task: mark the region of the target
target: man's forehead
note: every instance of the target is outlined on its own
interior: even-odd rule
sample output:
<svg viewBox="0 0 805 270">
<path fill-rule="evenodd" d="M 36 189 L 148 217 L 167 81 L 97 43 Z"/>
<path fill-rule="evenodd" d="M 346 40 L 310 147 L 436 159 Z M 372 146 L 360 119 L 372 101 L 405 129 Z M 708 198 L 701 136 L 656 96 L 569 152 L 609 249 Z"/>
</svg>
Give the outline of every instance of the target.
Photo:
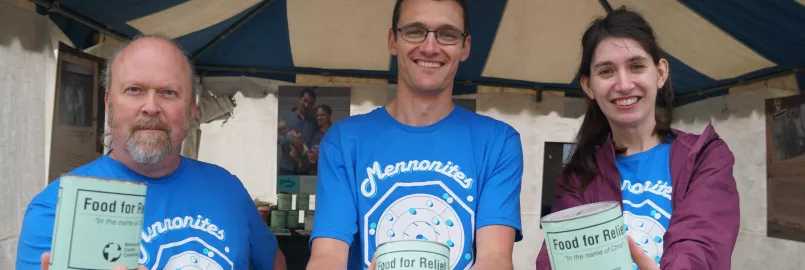
<svg viewBox="0 0 805 270">
<path fill-rule="evenodd" d="M 148 79 L 152 77 L 166 79 L 173 79 L 177 81 L 183 81 L 191 76 L 190 70 L 190 66 L 180 49 L 168 41 L 152 38 L 138 39 L 131 43 L 122 50 L 114 60 L 112 67 L 112 76 L 118 79 Z"/>
<path fill-rule="evenodd" d="M 185 59 L 183 52 L 177 47 L 168 41 L 154 38 L 144 38 L 142 39 L 136 40 L 125 47 L 115 59 L 113 65 L 118 65 L 124 62 L 132 62 L 136 63 L 149 62 L 161 62 L 161 64 L 170 65 L 177 65 L 189 68 L 189 65 Z"/>
<path fill-rule="evenodd" d="M 452 29 L 462 30 L 464 26 L 463 10 L 460 4 L 454 0 L 407 0 L 402 2 L 400 9 L 400 16 L 398 23 L 398 27 L 411 26 L 416 26 L 429 28 Z"/>
<path fill-rule="evenodd" d="M 461 30 L 461 26 L 447 23 L 438 25 L 427 25 L 425 23 L 416 21 L 418 22 L 414 22 L 400 25 L 400 27 L 416 27 L 427 28 L 436 26 L 435 27 L 435 29 L 446 29 L 457 30 Z"/>
</svg>

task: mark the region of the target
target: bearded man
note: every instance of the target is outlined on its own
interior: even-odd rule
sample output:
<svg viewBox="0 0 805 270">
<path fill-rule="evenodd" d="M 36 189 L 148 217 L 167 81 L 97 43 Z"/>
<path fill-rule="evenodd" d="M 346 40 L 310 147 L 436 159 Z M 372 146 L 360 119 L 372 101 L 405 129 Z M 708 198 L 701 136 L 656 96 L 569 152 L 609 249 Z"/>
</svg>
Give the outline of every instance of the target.
<svg viewBox="0 0 805 270">
<path fill-rule="evenodd" d="M 277 247 L 276 238 L 260 217 L 247 191 L 237 177 L 221 167 L 180 156 L 181 145 L 196 111 L 195 101 L 198 91 L 194 83 L 195 72 L 192 64 L 176 43 L 169 39 L 156 36 L 137 37 L 118 52 L 109 61 L 103 76 L 106 91 L 105 100 L 111 139 L 110 152 L 96 160 L 68 173 L 73 175 L 141 182 L 148 183 L 140 255 L 141 268 L 156 269 L 172 269 L 187 265 L 188 254 L 208 269 L 285 269 L 284 257 Z M 60 179 L 56 179 L 34 198 L 27 208 L 19 240 L 16 270 L 48 269 Z M 175 226 L 172 220 L 192 220 L 192 226 Z"/>
</svg>

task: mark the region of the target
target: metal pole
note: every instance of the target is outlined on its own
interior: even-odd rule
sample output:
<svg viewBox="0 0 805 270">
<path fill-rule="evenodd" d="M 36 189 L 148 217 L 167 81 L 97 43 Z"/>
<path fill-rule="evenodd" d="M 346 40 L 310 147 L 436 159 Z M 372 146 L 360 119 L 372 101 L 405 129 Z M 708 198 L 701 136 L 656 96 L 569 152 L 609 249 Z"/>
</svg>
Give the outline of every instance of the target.
<svg viewBox="0 0 805 270">
<path fill-rule="evenodd" d="M 609 13 L 613 12 L 613 8 L 612 7 L 607 0 L 599 0 L 599 2 L 605 10 L 608 14 Z"/>
<path fill-rule="evenodd" d="M 727 89 L 744 84 L 748 84 L 760 81 L 762 81 L 787 75 L 795 74 L 801 70 L 798 68 L 788 70 L 784 70 L 761 76 L 754 77 L 744 80 L 736 82 L 724 84 L 700 90 L 692 91 L 684 94 L 674 95 L 678 98 L 688 98 L 698 96 L 703 96 L 716 91 Z"/>
<path fill-rule="evenodd" d="M 88 27 L 105 34 L 124 41 L 132 39 L 126 35 L 116 31 L 111 28 L 113 27 L 101 23 L 86 17 L 82 15 L 67 9 L 62 8 L 54 4 L 52 0 L 29 0 L 38 5 L 41 6 L 49 12 L 57 13 L 68 18 L 76 21 Z"/>
<path fill-rule="evenodd" d="M 394 77 L 390 75 L 364 74 L 354 74 L 336 71 L 316 71 L 298 70 L 276 69 L 250 68 L 246 67 L 231 67 L 221 66 L 201 65 L 197 65 L 196 70 L 215 71 L 242 72 L 253 73 L 285 74 L 290 75 L 302 74 L 313 75 L 334 76 L 353 77 L 366 78 L 383 79 L 390 80 Z"/>
<path fill-rule="evenodd" d="M 396 82 L 396 76 L 389 74 L 359 74 L 336 71 L 323 71 L 276 69 L 248 68 L 249 67 L 235 67 L 204 65 L 197 65 L 195 69 L 206 71 L 222 71 L 235 72 L 258 73 L 281 74 L 292 74 L 290 75 L 300 74 L 330 76 L 351 77 L 360 78 L 368 78 L 388 80 L 392 83 Z M 469 80 L 454 80 L 455 85 L 464 85 L 487 86 L 515 88 L 538 89 L 566 92 L 580 90 L 576 88 L 558 86 L 554 87 L 549 87 L 533 84 L 504 83 L 479 80 L 467 81 Z"/>
</svg>

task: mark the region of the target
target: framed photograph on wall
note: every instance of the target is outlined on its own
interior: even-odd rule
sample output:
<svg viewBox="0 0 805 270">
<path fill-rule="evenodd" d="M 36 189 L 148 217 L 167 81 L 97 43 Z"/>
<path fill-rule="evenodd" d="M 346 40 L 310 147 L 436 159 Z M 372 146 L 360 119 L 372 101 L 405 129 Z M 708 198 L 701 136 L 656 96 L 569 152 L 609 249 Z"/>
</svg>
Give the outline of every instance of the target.
<svg viewBox="0 0 805 270">
<path fill-rule="evenodd" d="M 277 163 L 278 183 L 277 192 L 315 194 L 315 179 L 317 172 L 319 145 L 325 134 L 333 124 L 350 116 L 350 87 L 281 86 L 280 86 L 278 90 Z"/>
<path fill-rule="evenodd" d="M 104 150 L 103 141 L 103 135 L 105 124 L 104 92 L 101 82 L 100 74 L 106 63 L 105 59 L 88 54 L 60 42 L 58 50 L 56 81 L 54 96 L 50 154 L 49 183 L 61 175 L 92 161 L 102 155 Z"/>
<path fill-rule="evenodd" d="M 782 239 L 805 242 L 805 208 L 801 207 L 805 204 L 805 160 L 805 101 L 805 95 L 799 95 L 766 100 L 767 176 L 767 236 Z"/>
</svg>

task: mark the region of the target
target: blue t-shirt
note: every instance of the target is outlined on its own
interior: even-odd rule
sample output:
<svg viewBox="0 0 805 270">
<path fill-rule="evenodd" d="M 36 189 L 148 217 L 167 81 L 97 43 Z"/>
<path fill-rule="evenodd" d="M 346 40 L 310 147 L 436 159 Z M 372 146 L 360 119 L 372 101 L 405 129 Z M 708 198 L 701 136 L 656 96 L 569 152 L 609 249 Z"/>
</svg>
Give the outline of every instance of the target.
<svg viewBox="0 0 805 270">
<path fill-rule="evenodd" d="M 426 239 L 446 244 L 450 249 L 451 269 L 467 269 L 475 262 L 474 233 L 478 228 L 490 225 L 504 225 L 516 229 L 516 241 L 521 240 L 520 194 L 523 165 L 520 134 L 508 124 L 456 107 L 447 117 L 432 125 L 421 127 L 408 126 L 398 122 L 382 107 L 367 114 L 350 117 L 337 123 L 329 129 L 320 145 L 319 168 L 316 192 L 316 211 L 311 242 L 318 237 L 339 239 L 351 245 L 348 269 L 363 269 L 369 265 L 377 245 L 387 241 L 405 239 Z"/>
<path fill-rule="evenodd" d="M 242 183 L 229 172 L 218 166 L 182 157 L 180 165 L 174 173 L 158 179 L 148 178 L 135 172 L 105 154 L 100 158 L 69 173 L 75 175 L 147 182 L 147 188 L 140 256 L 140 263 L 151 269 L 174 269 L 196 265 L 205 269 L 267 269 L 273 268 L 277 245 L 276 238 L 261 218 Z M 18 244 L 16 270 L 40 270 L 40 255 L 50 251 L 60 180 L 56 180 L 33 199 L 26 211 Z"/>
<path fill-rule="evenodd" d="M 672 204 L 671 197 L 672 189 L 669 159 L 671 143 L 661 143 L 649 150 L 629 156 L 621 156 L 616 158 L 616 162 L 621 178 L 621 187 L 623 198 L 624 221 L 626 225 L 626 231 L 649 256 L 655 260 L 658 264 L 663 253 L 663 237 L 668 227 L 672 211 Z"/>
</svg>

